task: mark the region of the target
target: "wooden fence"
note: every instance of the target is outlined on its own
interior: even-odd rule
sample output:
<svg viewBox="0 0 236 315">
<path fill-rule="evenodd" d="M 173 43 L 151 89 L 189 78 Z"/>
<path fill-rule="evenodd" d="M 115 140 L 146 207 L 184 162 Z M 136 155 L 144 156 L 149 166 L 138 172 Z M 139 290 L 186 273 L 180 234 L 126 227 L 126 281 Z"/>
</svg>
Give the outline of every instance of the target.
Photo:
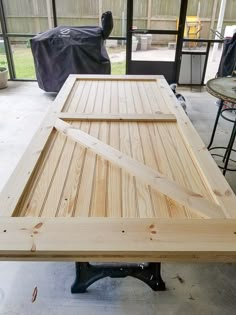
<svg viewBox="0 0 236 315">
<path fill-rule="evenodd" d="M 113 12 L 114 22 L 114 29 L 112 35 L 117 36 L 125 35 L 126 21 L 126 0 L 56 0 L 58 21 L 58 25 L 65 25 L 69 26 L 76 25 L 99 25 L 100 16 L 103 11 L 110 10 Z M 4 6 L 7 19 L 8 32 L 17 33 L 36 33 L 44 31 L 52 26 L 52 10 L 49 4 L 51 0 L 4 0 Z M 180 4 L 180 0 L 134 0 L 134 25 L 140 28 L 163 29 L 176 29 L 177 21 L 179 14 Z M 216 28 L 216 18 L 219 12 L 220 0 L 200 0 L 200 16 L 203 26 L 201 37 L 206 38 L 210 37 L 210 27 Z M 236 24 L 236 0 L 228 0 L 225 15 L 224 25 L 231 24 Z M 198 0 L 189 0 L 188 11 L 187 15 L 196 15 L 198 10 Z M 216 6 L 216 16 L 213 11 L 214 3 Z"/>
</svg>

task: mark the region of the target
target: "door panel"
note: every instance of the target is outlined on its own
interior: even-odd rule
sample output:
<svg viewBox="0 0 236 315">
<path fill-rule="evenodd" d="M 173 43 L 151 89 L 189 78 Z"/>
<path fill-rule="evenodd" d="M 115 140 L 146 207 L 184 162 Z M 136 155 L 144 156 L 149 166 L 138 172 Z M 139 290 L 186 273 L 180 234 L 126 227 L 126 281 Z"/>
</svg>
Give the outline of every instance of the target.
<svg viewBox="0 0 236 315">
<path fill-rule="evenodd" d="M 187 6 L 187 0 L 182 0 L 179 2 L 175 2 L 174 6 L 167 6 L 165 0 L 161 0 L 156 2 L 150 0 L 145 2 L 141 7 L 139 0 L 130 0 L 128 4 L 127 15 L 128 19 L 127 24 L 127 74 L 149 74 L 164 75 L 166 79 L 169 83 L 176 82 L 179 70 L 180 52 L 181 52 Z M 143 21 L 140 17 L 145 15 L 148 17 Z"/>
<path fill-rule="evenodd" d="M 162 62 L 154 61 L 132 61 L 130 64 L 130 74 L 151 75 L 164 75 L 166 80 L 170 83 L 175 81 L 175 62 L 170 62 L 160 61 Z"/>
</svg>

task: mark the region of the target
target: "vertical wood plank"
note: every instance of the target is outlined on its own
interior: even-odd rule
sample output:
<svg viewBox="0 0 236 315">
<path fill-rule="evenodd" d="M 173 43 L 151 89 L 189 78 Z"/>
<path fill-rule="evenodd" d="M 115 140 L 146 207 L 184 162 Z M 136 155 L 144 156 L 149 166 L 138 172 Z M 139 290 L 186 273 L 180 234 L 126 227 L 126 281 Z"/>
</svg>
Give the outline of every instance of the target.
<svg viewBox="0 0 236 315">
<path fill-rule="evenodd" d="M 163 113 L 168 114 L 172 113 L 171 112 L 168 106 L 167 106 L 158 90 L 157 91 L 156 85 L 154 82 L 150 82 L 148 85 L 145 81 L 143 84 L 144 88 L 144 90 L 149 99 L 150 104 L 153 112 L 155 113 L 158 109 L 159 110 Z"/>
<path fill-rule="evenodd" d="M 154 215 L 152 202 L 150 194 L 150 191 L 148 186 L 136 180 L 137 195 L 139 204 L 139 213 L 140 217 L 153 217 Z M 129 133 L 132 138 L 131 143 L 131 156 L 140 162 L 144 163 L 144 157 L 142 143 L 140 137 L 140 132 L 139 127 L 137 123 L 129 123 Z M 132 86 L 128 80 L 125 84 L 125 91 L 127 106 L 131 112 L 136 112 L 133 95 L 132 94 Z"/>
<path fill-rule="evenodd" d="M 57 164 L 57 168 L 55 169 L 55 173 L 52 179 L 50 187 L 48 190 L 41 212 L 41 217 L 53 217 L 55 216 L 61 200 L 61 195 L 63 192 L 64 185 L 67 178 L 68 172 L 76 145 L 74 141 L 70 139 L 66 139 L 66 142 L 62 152 L 61 155 L 59 163 Z"/>
<path fill-rule="evenodd" d="M 79 106 L 83 107 L 83 105 L 86 101 L 88 96 L 89 87 L 89 83 L 87 88 L 86 86 L 85 88 L 85 82 L 83 81 L 79 81 L 76 86 L 76 88 L 72 98 L 68 104 L 66 105 L 68 106 L 66 110 L 66 112 L 76 112 L 78 107 L 80 103 L 81 105 Z"/>
<path fill-rule="evenodd" d="M 64 188 L 62 193 L 60 202 L 59 206 L 57 210 L 56 216 L 61 217 L 69 217 L 74 216 L 75 209 L 78 193 L 80 187 L 80 183 L 83 170 L 83 167 L 87 150 L 83 146 L 76 144 L 71 163 L 69 168 L 67 177 Z M 73 126 L 80 128 L 85 132 L 89 131 L 90 124 L 86 122 L 82 124 L 73 122 Z"/>
<path fill-rule="evenodd" d="M 106 206 L 107 200 L 106 202 L 107 192 L 107 168 L 108 162 L 99 156 L 96 156 L 96 165 L 94 173 L 93 186 L 93 191 L 90 208 L 90 216 L 97 217 L 102 217 L 106 216 Z M 98 83 L 98 92 L 96 100 L 97 104 L 101 104 L 98 106 L 96 106 L 96 111 L 104 112 L 105 113 L 109 113 L 109 107 L 110 99 L 109 94 L 106 99 L 107 94 L 105 90 L 105 84 L 103 80 Z M 108 142 L 109 130 L 109 126 L 107 122 L 100 122 L 99 133 L 98 138 L 102 141 L 106 143 Z M 109 82 L 106 86 L 109 90 Z"/>
<path fill-rule="evenodd" d="M 145 164 L 156 170 L 161 171 L 158 166 L 155 154 L 153 147 L 153 143 L 149 129 L 150 129 L 150 123 L 143 124 L 139 123 L 140 134 L 141 142 L 143 149 Z M 155 217 L 169 217 L 169 210 L 167 204 L 167 197 L 166 197 L 150 187 L 151 197 L 152 204 Z M 132 96 L 133 94 L 134 102 L 137 113 L 151 113 L 152 111 L 151 107 L 148 101 L 147 96 L 143 98 L 144 104 L 141 99 L 139 90 L 136 82 L 131 82 Z M 143 109 L 145 105 L 145 110 Z"/>
<path fill-rule="evenodd" d="M 68 174 L 70 166 L 71 165 L 74 152 L 76 146 L 75 142 L 68 139 L 66 139 L 65 145 L 61 153 L 60 160 L 57 165 L 54 175 L 52 179 L 50 187 L 47 192 L 47 195 L 45 199 L 41 210 L 40 215 L 44 217 L 52 217 L 57 215 L 62 199 L 63 192 L 66 184 L 66 180 L 68 179 Z M 81 103 L 79 104 L 81 109 L 84 109 L 86 104 L 88 100 L 88 96 L 90 89 L 90 85 L 85 89 L 83 83 L 82 85 L 82 81 L 77 87 L 72 100 L 68 109 L 71 111 L 75 111 L 81 96 L 82 96 Z M 84 90 L 86 93 L 81 94 Z M 66 198 L 63 200 L 67 202 Z"/>
<path fill-rule="evenodd" d="M 92 87 L 92 85 L 92 81 L 84 81 L 84 86 L 82 91 L 82 95 L 80 100 L 76 105 L 76 101 L 74 104 L 76 106 L 76 110 L 74 111 L 81 113 L 85 112 L 85 110 L 89 109 L 90 113 L 93 109 L 94 105 L 94 98 L 93 96 L 91 96 L 92 90 L 93 87 L 94 90 L 94 83 Z M 75 108 L 73 105 L 73 109 Z M 91 100 L 92 101 L 92 104 L 91 104 Z M 92 100 L 91 99 L 91 97 L 92 97 Z"/>
<path fill-rule="evenodd" d="M 22 212 L 26 216 L 40 216 L 44 205 L 45 200 L 49 191 L 55 175 L 55 172 L 57 168 L 58 163 L 60 162 L 61 154 L 63 151 L 66 141 L 66 137 L 60 134 L 58 134 L 52 150 L 43 168 L 43 170 L 37 182 L 37 185 L 34 192 L 32 196 L 28 202 L 26 202 L 25 207 Z"/>
<path fill-rule="evenodd" d="M 123 213 L 122 209 L 121 184 L 121 172 L 120 168 L 116 166 L 111 163 L 108 163 L 107 184 L 107 210 L 106 215 L 109 217 L 122 217 Z M 110 122 L 109 139 L 109 144 L 115 148 L 120 150 L 120 132 L 119 123 Z M 114 80 L 111 84 L 110 106 L 109 113 L 115 112 L 119 112 L 119 99 L 118 82 Z"/>
<path fill-rule="evenodd" d="M 25 192 L 18 203 L 16 208 L 13 214 L 13 216 L 25 216 L 28 205 L 34 193 L 44 168 L 50 154 L 52 150 L 58 134 L 56 130 L 54 130 L 51 135 L 46 144 L 42 152 L 39 160 L 24 190 Z"/>
<path fill-rule="evenodd" d="M 162 139 L 159 130 L 160 124 L 153 124 L 153 130 L 151 131 L 153 136 L 153 143 L 157 160 L 158 160 L 158 164 L 161 169 L 163 174 L 164 174 L 169 178 L 175 180 L 175 177 L 172 171 L 171 166 L 168 159 L 168 154 L 165 149 L 166 141 L 166 139 Z M 173 200 L 169 198 L 168 199 L 168 205 L 169 209 L 170 217 L 175 218 L 181 218 L 186 217 L 187 214 L 185 208 Z"/>
<path fill-rule="evenodd" d="M 74 97 L 75 92 L 76 92 L 78 87 L 80 83 L 80 81 L 75 81 L 73 87 L 72 87 L 66 100 L 63 105 L 62 109 L 60 110 L 63 112 L 67 112 L 69 109 L 72 101 Z"/>
<path fill-rule="evenodd" d="M 94 185 L 93 186 L 95 168 L 96 166 L 96 154 L 90 151 L 86 151 L 86 155 L 85 159 L 82 173 L 81 177 L 80 188 L 78 192 L 78 196 L 75 207 L 75 216 L 79 216 L 86 217 L 90 216 L 91 198 L 92 198 Z M 91 82 L 92 83 L 86 107 L 84 112 L 89 113 L 98 110 L 102 108 L 102 97 L 101 90 L 98 89 L 98 81 Z M 93 137 L 98 137 L 100 124 L 96 122 L 91 123 L 89 132 Z"/>
<path fill-rule="evenodd" d="M 59 204 L 57 208 L 56 216 L 68 216 L 66 217 L 74 216 L 75 212 L 75 207 L 78 195 L 83 168 L 86 154 L 87 150 L 82 146 L 75 144 L 74 150 L 73 150 L 70 163 L 64 185 Z M 71 103 L 69 109 L 70 112 L 75 112 L 78 110 L 83 113 L 87 105 L 88 100 L 90 93 L 91 86 L 91 82 L 86 83 L 83 80 L 79 86 L 78 85 Z M 88 132 L 90 128 L 90 124 L 88 123 L 72 122 L 73 126 L 83 129 L 83 131 Z"/>
<path fill-rule="evenodd" d="M 208 199 L 214 201 L 214 200 L 210 192 L 206 186 L 199 173 L 193 161 L 192 160 L 190 155 L 176 125 L 172 124 L 170 124 L 166 130 L 169 134 L 169 138 L 170 138 L 173 144 L 172 149 L 174 148 L 176 152 L 176 155 L 181 163 L 181 168 L 185 170 L 185 174 L 186 174 L 185 178 L 186 182 L 186 187 L 204 196 Z M 184 187 L 184 182 L 180 182 L 182 183 Z"/>
<path fill-rule="evenodd" d="M 161 139 L 156 137 L 160 137 L 158 128 L 155 133 L 153 129 L 153 125 L 155 129 L 163 124 L 157 123 L 159 124 L 148 124 L 149 133 L 152 140 L 152 146 L 154 153 L 155 158 L 157 162 L 157 169 L 162 173 L 169 177 L 170 179 L 174 179 L 173 177 L 173 173 L 168 162 L 168 156 L 165 150 L 165 143 Z M 141 98 L 143 107 L 145 112 L 156 112 L 156 109 L 160 109 L 163 113 L 169 113 L 169 109 L 162 100 L 162 97 L 158 96 L 158 91 L 153 89 L 155 87 L 151 82 L 149 87 L 144 82 L 138 82 L 138 89 L 140 93 Z M 185 208 L 173 200 L 167 197 L 163 196 L 160 200 L 156 192 L 152 191 L 153 204 L 155 209 L 155 212 L 159 212 L 161 217 L 167 217 L 168 215 L 172 217 L 185 217 L 186 213 Z M 166 207 L 162 207 L 162 202 L 163 204 L 165 199 Z M 155 207 L 161 202 L 160 208 Z"/>
<path fill-rule="evenodd" d="M 181 149 L 179 140 L 173 140 L 173 136 L 175 139 L 179 137 L 178 132 L 176 126 L 172 126 L 174 133 L 169 133 L 166 129 L 165 123 L 157 126 L 161 139 L 164 139 L 164 143 L 163 143 L 166 154 L 166 156 L 172 175 L 173 180 L 180 184 L 184 187 L 191 189 L 197 193 L 202 194 L 202 191 L 197 184 L 194 184 L 195 179 L 191 177 L 191 180 L 188 180 L 188 175 L 186 174 L 190 171 L 189 176 L 197 174 L 194 171 L 194 166 L 190 158 L 186 160 L 180 152 Z M 195 213 L 189 209 L 185 208 L 185 212 L 187 217 L 195 218 L 200 217 Z M 177 147 L 177 143 L 180 145 Z M 168 125 L 168 130 L 170 127 Z M 182 170 L 185 169 L 185 172 Z M 182 163 L 187 162 L 184 164 Z M 184 160 L 181 159 L 184 158 Z"/>
<path fill-rule="evenodd" d="M 121 170 L 121 176 L 122 198 L 122 205 L 123 217 L 139 217 L 139 212 L 137 196 L 136 181 L 134 177 L 127 173 L 123 170 Z M 128 155 L 132 156 L 131 147 L 129 125 L 126 121 L 125 123 L 119 123 L 120 129 L 120 150 L 124 153 Z M 125 91 L 125 86 L 126 82 L 118 82 L 119 104 L 119 113 L 125 113 L 129 112 L 129 105 L 127 102 Z"/>
</svg>

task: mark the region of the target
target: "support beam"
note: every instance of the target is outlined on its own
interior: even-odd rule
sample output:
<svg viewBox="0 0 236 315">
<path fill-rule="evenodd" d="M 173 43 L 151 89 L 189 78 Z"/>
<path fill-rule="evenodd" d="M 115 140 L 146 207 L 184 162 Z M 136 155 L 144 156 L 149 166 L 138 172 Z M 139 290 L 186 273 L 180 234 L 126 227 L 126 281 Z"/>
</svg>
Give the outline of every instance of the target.
<svg viewBox="0 0 236 315">
<path fill-rule="evenodd" d="M 198 4 L 197 13 L 197 17 L 200 18 L 201 8 L 201 4 L 200 0 L 199 0 Z"/>
<path fill-rule="evenodd" d="M 15 69 L 13 57 L 11 48 L 11 44 L 8 35 L 7 37 L 8 31 L 7 26 L 6 19 L 3 2 L 4 1 L 0 0 L 0 23 L 2 31 L 2 35 L 4 42 L 4 44 L 6 55 L 8 66 L 10 78 L 12 80 L 16 78 L 16 74 Z"/>
<path fill-rule="evenodd" d="M 218 0 L 214 0 L 212 9 L 211 22 L 210 26 L 210 30 L 213 29 L 214 29 L 215 22 L 216 16 L 217 4 L 218 6 Z M 209 39 L 211 39 L 211 30 L 209 34 Z"/>
<path fill-rule="evenodd" d="M 126 171 L 137 178 L 158 191 L 163 194 L 196 212 L 199 215 L 206 218 L 221 218 L 225 216 L 220 206 L 206 199 L 201 195 L 183 187 L 175 182 L 169 179 L 157 171 L 148 167 L 134 159 L 126 155 L 101 141 L 78 129 L 73 128 L 70 124 L 58 119 L 54 127 L 60 132 L 69 137 L 78 143 L 90 149 L 97 154 Z"/>
<path fill-rule="evenodd" d="M 171 114 L 162 114 L 164 113 L 156 114 L 83 114 L 66 112 L 66 113 L 63 112 L 59 114 L 59 119 L 74 121 L 72 120 L 98 121 L 119 122 L 126 122 L 124 121 L 133 122 L 175 122 L 177 121 L 175 115 Z"/>
<path fill-rule="evenodd" d="M 218 20 L 217 27 L 217 32 L 221 33 L 222 31 L 223 22 L 225 11 L 227 0 L 221 0 L 221 4 L 220 9 Z M 216 59 L 216 55 L 219 45 L 219 43 L 214 43 L 212 54 L 212 61 L 215 61 Z M 215 39 L 218 39 L 218 37 L 216 34 Z"/>
</svg>

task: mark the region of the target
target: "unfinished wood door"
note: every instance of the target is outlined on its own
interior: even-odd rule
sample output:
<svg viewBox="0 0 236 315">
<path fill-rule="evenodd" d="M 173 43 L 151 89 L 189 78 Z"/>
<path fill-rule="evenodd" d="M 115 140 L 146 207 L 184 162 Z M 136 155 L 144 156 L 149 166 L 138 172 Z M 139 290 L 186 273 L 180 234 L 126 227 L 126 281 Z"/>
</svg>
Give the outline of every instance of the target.
<svg viewBox="0 0 236 315">
<path fill-rule="evenodd" d="M 163 77 L 137 76 L 72 76 L 67 81 L 39 130 L 0 197 L 2 216 L 0 224 L 3 230 L 0 240 L 0 256 L 15 259 L 53 259 L 88 260 L 93 258 L 110 261 L 122 259 L 127 261 L 146 260 L 155 261 L 180 259 L 222 260 L 231 261 L 235 259 L 236 239 L 236 225 L 233 219 L 236 215 L 236 199 L 234 194 L 171 91 Z"/>
</svg>

